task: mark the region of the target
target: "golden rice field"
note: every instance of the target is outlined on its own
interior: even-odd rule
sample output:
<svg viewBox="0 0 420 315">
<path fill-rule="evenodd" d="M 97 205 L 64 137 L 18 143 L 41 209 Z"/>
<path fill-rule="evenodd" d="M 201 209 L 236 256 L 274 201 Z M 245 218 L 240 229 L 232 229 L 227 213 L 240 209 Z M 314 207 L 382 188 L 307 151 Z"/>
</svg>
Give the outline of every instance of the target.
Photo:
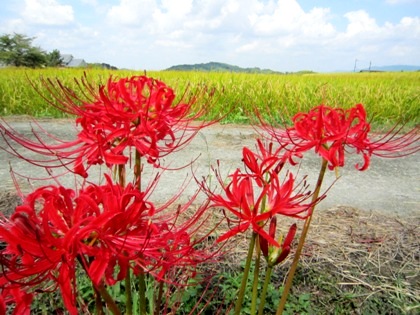
<svg viewBox="0 0 420 315">
<path fill-rule="evenodd" d="M 350 107 L 358 103 L 364 104 L 374 127 L 383 127 L 398 123 L 404 123 L 411 127 L 419 124 L 420 110 L 420 72 L 380 73 L 341 73 L 319 74 L 262 74 L 203 72 L 181 72 L 160 71 L 156 72 L 148 72 L 146 75 L 162 80 L 174 89 L 180 97 L 188 85 L 189 91 L 193 92 L 205 86 L 216 91 L 210 99 L 201 99 L 201 102 L 208 102 L 210 109 L 205 119 L 223 118 L 222 122 L 231 123 L 249 123 L 255 107 L 265 115 L 277 121 L 286 121 L 295 113 L 323 103 L 330 106 Z M 80 79 L 85 71 L 90 82 L 97 84 L 104 83 L 110 76 L 121 77 L 145 74 L 141 71 L 89 69 L 58 69 L 54 68 L 36 69 L 5 68 L 0 70 L 0 115 L 4 116 L 24 114 L 39 117 L 60 117 L 64 115 L 46 103 L 32 85 L 46 92 L 40 83 L 40 77 L 58 79 L 65 85 L 77 90 L 74 78 Z"/>
</svg>

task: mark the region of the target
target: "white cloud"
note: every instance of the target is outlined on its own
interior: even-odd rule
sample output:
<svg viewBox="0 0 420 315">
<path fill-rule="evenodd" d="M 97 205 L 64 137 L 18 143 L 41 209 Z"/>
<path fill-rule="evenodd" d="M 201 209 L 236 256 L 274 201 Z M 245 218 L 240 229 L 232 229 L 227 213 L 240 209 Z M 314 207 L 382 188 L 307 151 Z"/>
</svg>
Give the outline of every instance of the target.
<svg viewBox="0 0 420 315">
<path fill-rule="evenodd" d="M 371 18 L 367 12 L 363 10 L 359 10 L 346 13 L 344 16 L 348 19 L 349 23 L 347 27 L 347 35 L 351 37 L 352 36 L 356 36 L 360 34 L 378 33 L 380 29 L 376 22 L 374 18 Z"/>
<path fill-rule="evenodd" d="M 105 49 L 109 48 L 109 44 L 102 39 L 98 31 L 89 27 L 80 26 L 73 28 L 67 28 L 41 31 L 40 31 L 33 35 L 36 37 L 34 43 L 47 51 L 51 51 L 54 49 L 58 49 L 63 54 L 71 53 L 77 58 L 83 58 L 88 62 L 92 62 L 101 61 L 103 52 Z"/>
<path fill-rule="evenodd" d="M 182 18 L 191 11 L 193 2 L 193 0 L 179 0 L 175 1 L 171 0 L 162 0 L 161 6 L 162 6 L 163 11 L 165 11 L 171 16 L 175 17 Z"/>
<path fill-rule="evenodd" d="M 330 13 L 330 8 L 313 8 L 309 13 L 304 16 L 302 25 L 302 29 L 304 34 L 312 37 L 328 37 L 333 36 L 336 32 L 335 28 L 331 23 L 327 23 L 328 18 Z"/>
<path fill-rule="evenodd" d="M 411 17 L 403 17 L 397 27 L 398 29 L 403 32 L 409 32 L 408 36 L 416 37 L 420 37 L 420 18 L 418 17 L 413 18 Z"/>
<path fill-rule="evenodd" d="M 255 0 L 203 0 L 199 1 L 187 0 L 174 1 L 170 0 L 163 0 L 159 3 L 154 0 L 120 0 L 119 4 L 111 7 L 108 12 L 108 16 L 113 25 L 123 27 L 138 26 L 134 31 L 147 30 L 149 35 L 167 37 L 176 31 L 179 38 L 191 39 L 191 33 L 201 33 L 202 37 L 216 34 L 223 37 L 231 33 L 242 34 L 248 34 L 244 37 L 279 36 L 293 34 L 306 37 L 321 37 L 330 36 L 335 33 L 334 27 L 328 22 L 330 9 L 325 8 L 315 8 L 308 13 L 304 12 L 296 0 L 279 0 L 279 2 Z"/>
<path fill-rule="evenodd" d="M 243 45 L 242 45 L 235 50 L 238 52 L 246 52 L 255 50 L 259 48 L 260 48 L 261 44 L 259 41 L 255 40 L 254 40 L 250 42 Z"/>
<path fill-rule="evenodd" d="M 193 1 L 191 0 L 182 0 L 178 1 L 166 0 L 162 0 L 161 8 L 157 8 L 152 15 L 154 21 L 154 25 L 153 29 L 155 33 L 164 33 L 171 32 L 177 30 L 183 29 L 183 23 L 186 19 L 187 15 L 191 12 Z"/>
<path fill-rule="evenodd" d="M 190 49 L 188 48 L 193 48 L 191 44 L 189 44 L 175 40 L 169 40 L 171 39 L 165 40 L 159 40 L 159 39 L 155 41 L 155 43 L 156 45 L 161 46 L 167 48 L 177 48 L 175 49 L 183 48 Z"/>
<path fill-rule="evenodd" d="M 260 35 L 274 35 L 280 33 L 292 32 L 296 30 L 301 24 L 305 14 L 299 4 L 294 0 L 287 0 L 283 1 L 278 1 L 273 13 L 259 14 L 252 14 L 250 17 L 254 31 Z"/>
<path fill-rule="evenodd" d="M 390 55 L 392 56 L 399 57 L 403 57 L 412 54 L 418 53 L 412 46 L 406 45 L 401 45 L 397 44 L 397 45 L 392 46 L 389 50 Z"/>
<path fill-rule="evenodd" d="M 81 0 L 82 3 L 89 5 L 94 7 L 99 5 L 98 0 Z"/>
<path fill-rule="evenodd" d="M 310 12 L 305 12 L 296 0 L 288 0 L 284 1 L 278 1 L 271 12 L 262 14 L 254 13 L 250 15 L 250 17 L 252 28 L 256 35 L 265 36 L 288 36 L 292 34 L 299 38 L 295 41 L 298 43 L 312 38 L 317 39 L 320 37 L 327 37 L 335 34 L 335 30 L 332 24 L 328 22 L 329 18 L 330 10 L 329 8 L 313 8 Z"/>
<path fill-rule="evenodd" d="M 345 13 L 345 17 L 349 21 L 345 32 L 339 33 L 331 41 L 332 48 L 338 53 L 344 53 L 348 56 L 352 56 L 358 59 L 359 63 L 365 64 L 360 68 L 367 67 L 371 61 L 376 65 L 397 64 L 419 64 L 418 56 L 420 37 L 420 18 L 416 17 L 404 17 L 399 21 L 395 23 L 387 22 L 381 25 L 364 10 Z"/>
<path fill-rule="evenodd" d="M 70 23 L 74 21 L 74 15 L 72 6 L 68 5 L 63 5 L 59 4 L 56 0 L 25 0 L 25 5 L 23 10 L 22 15 L 26 22 L 32 24 L 55 25 L 65 25 Z"/>
<path fill-rule="evenodd" d="M 145 26 L 149 23 L 151 19 L 153 14 L 157 8 L 156 0 L 121 0 L 119 5 L 112 6 L 108 12 L 108 17 L 112 23 L 116 24 L 127 25 L 136 25 Z"/>
<path fill-rule="evenodd" d="M 5 23 L 0 23 L 0 33 L 13 33 L 11 32 L 20 33 L 25 33 L 26 31 L 26 24 L 22 19 L 18 18 L 13 18 L 15 19 L 10 19 L 4 22 Z"/>
<path fill-rule="evenodd" d="M 368 9 L 348 12 L 338 16 L 333 4 L 329 7 L 314 7 L 305 10 L 298 0 L 79 0 L 79 6 L 71 7 L 62 3 L 73 3 L 68 0 L 18 0 L 14 6 L 9 6 L 8 16 L 0 21 L 0 29 L 5 33 L 21 32 L 36 37 L 36 44 L 47 50 L 58 49 L 64 53 L 69 53 L 92 62 L 101 61 L 121 67 L 160 69 L 179 63 L 218 61 L 247 66 L 256 66 L 288 71 L 305 68 L 320 71 L 324 69 L 345 69 L 341 64 L 348 59 L 351 69 L 354 59 L 388 63 L 403 57 L 417 64 L 420 39 L 420 18 L 414 14 L 402 15 L 399 20 L 380 22 L 384 16 Z M 394 5 L 403 2 L 394 0 Z"/>
<path fill-rule="evenodd" d="M 393 5 L 403 4 L 416 3 L 420 3 L 420 0 L 386 0 L 386 3 Z"/>
<path fill-rule="evenodd" d="M 162 0 L 120 0 L 118 4 L 111 7 L 107 12 L 113 29 L 121 31 L 125 35 L 112 38 L 117 47 L 120 42 L 131 51 L 153 59 L 167 60 L 168 64 L 212 60 L 239 62 L 248 58 L 253 58 L 257 61 L 247 61 L 251 66 L 258 62 L 262 66 L 271 67 L 268 63 L 281 58 L 288 60 L 295 59 L 297 65 L 304 55 L 308 62 L 318 58 L 324 63 L 330 63 L 332 54 L 354 60 L 354 56 L 372 56 L 379 53 L 383 55 L 398 45 L 408 52 L 407 47 L 414 47 L 403 37 L 413 38 L 418 30 L 418 18 L 404 18 L 400 22 L 379 24 L 368 12 L 363 10 L 347 12 L 344 16 L 337 16 L 328 7 L 315 7 L 310 10 L 304 10 L 297 0 L 182 0 L 178 1 Z M 331 22 L 341 18 L 346 24 L 344 31 L 339 31 Z"/>
<path fill-rule="evenodd" d="M 375 19 L 369 16 L 368 12 L 362 11 L 355 11 L 346 13 L 345 16 L 349 22 L 345 33 L 339 35 L 339 37 L 345 37 L 346 40 L 351 40 L 360 44 L 366 42 L 366 40 L 384 43 L 387 41 L 407 41 L 407 42 L 420 39 L 420 17 L 404 17 L 397 23 L 386 22 L 383 26 L 378 25 Z M 412 42 L 413 45 L 416 42 Z"/>
</svg>

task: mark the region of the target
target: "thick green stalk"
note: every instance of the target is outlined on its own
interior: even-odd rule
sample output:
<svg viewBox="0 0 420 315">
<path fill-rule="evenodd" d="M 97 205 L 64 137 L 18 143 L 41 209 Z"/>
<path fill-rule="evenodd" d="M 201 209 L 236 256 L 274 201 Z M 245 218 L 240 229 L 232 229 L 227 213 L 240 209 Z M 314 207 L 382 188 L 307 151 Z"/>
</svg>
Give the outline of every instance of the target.
<svg viewBox="0 0 420 315">
<path fill-rule="evenodd" d="M 98 315 L 104 315 L 103 306 L 101 295 L 99 291 L 96 287 L 92 286 L 94 287 L 95 297 L 95 314 Z"/>
<path fill-rule="evenodd" d="M 137 187 L 140 192 L 141 190 L 141 155 L 136 149 L 135 156 L 135 164 L 134 169 L 135 183 L 135 187 Z"/>
<path fill-rule="evenodd" d="M 141 272 L 138 277 L 139 285 L 139 302 L 140 306 L 139 307 L 140 315 L 146 315 L 146 292 L 145 273 Z M 135 155 L 134 176 L 135 176 L 134 180 L 135 186 L 140 192 L 141 190 L 141 156 L 140 152 L 136 150 Z"/>
<path fill-rule="evenodd" d="M 158 291 L 158 295 L 154 304 L 155 304 L 155 306 L 154 315 L 159 315 L 160 310 L 160 306 L 162 302 L 163 292 L 164 287 L 164 283 L 163 281 L 159 281 Z"/>
<path fill-rule="evenodd" d="M 244 297 L 246 289 L 246 286 L 247 282 L 253 254 L 256 238 L 257 233 L 253 233 L 250 242 L 247 257 L 241 285 L 239 292 L 237 301 L 236 301 L 234 313 L 236 315 L 240 315 L 241 310 Z"/>
<path fill-rule="evenodd" d="M 289 294 L 296 269 L 300 258 L 301 252 L 303 248 L 311 221 L 315 207 L 313 206 L 311 215 L 306 219 L 294 258 L 288 274 L 283 293 L 277 310 L 276 315 L 280 315 L 283 313 L 287 299 Z M 312 202 L 314 202 L 318 199 L 328 162 L 327 160 L 323 159 L 315 190 L 312 198 Z"/>
<path fill-rule="evenodd" d="M 132 315 L 132 311 L 133 307 L 132 302 L 132 297 L 131 278 L 131 274 L 129 269 L 128 271 L 125 278 L 125 286 L 126 306 L 126 314 L 128 315 Z M 126 174 L 125 165 L 118 165 L 117 168 L 117 174 L 119 182 L 119 185 L 123 188 L 125 187 L 126 183 Z"/>
<path fill-rule="evenodd" d="M 257 256 L 255 264 L 254 274 L 253 285 L 252 297 L 251 308 L 251 315 L 254 315 L 256 312 L 256 308 L 258 297 L 258 287 L 261 256 L 261 251 L 259 239 L 262 236 L 258 235 L 257 234 L 256 241 L 256 246 Z M 266 207 L 267 195 L 264 195 L 262 200 L 261 207 L 261 213 L 264 213 L 266 211 Z M 269 176 L 270 175 L 266 174 L 265 185 L 268 185 L 269 181 Z"/>
<path fill-rule="evenodd" d="M 118 174 L 118 178 L 120 186 L 123 188 L 125 187 L 126 177 L 125 165 L 118 165 L 118 169 L 117 170 Z"/>
<path fill-rule="evenodd" d="M 145 274 L 142 272 L 141 271 L 138 277 L 139 285 L 139 315 L 146 315 L 146 293 Z"/>
<path fill-rule="evenodd" d="M 252 298 L 251 305 L 251 313 L 249 314 L 254 315 L 256 312 L 256 308 L 258 296 L 258 286 L 259 274 L 261 255 L 261 251 L 259 246 L 258 239 L 261 236 L 257 236 L 257 245 L 256 243 L 257 257 L 255 263 L 254 273 L 253 284 Z"/>
<path fill-rule="evenodd" d="M 110 310 L 112 314 L 117 315 L 121 315 L 121 312 L 115 302 L 112 297 L 103 285 L 101 285 L 101 286 L 97 288 L 100 294 Z"/>
<path fill-rule="evenodd" d="M 266 300 L 266 298 L 269 282 L 270 284 L 271 276 L 273 268 L 272 266 L 268 265 L 266 270 L 265 279 L 262 292 L 261 295 L 259 308 L 258 313 L 258 315 L 264 315 L 263 313 Z"/>
<path fill-rule="evenodd" d="M 132 295 L 131 282 L 131 270 L 128 270 L 127 274 L 125 278 L 125 284 L 126 302 L 126 314 L 128 315 L 132 315 L 133 311 Z"/>
<path fill-rule="evenodd" d="M 103 299 L 113 315 L 121 315 L 121 313 L 116 303 L 103 284 L 96 286 L 92 283 L 92 284 L 94 288 L 95 296 L 95 300 L 96 314 L 100 315 L 104 314 L 102 299 Z M 79 255 L 77 259 L 87 274 L 87 269 L 85 263 L 83 262 L 83 258 Z"/>
</svg>

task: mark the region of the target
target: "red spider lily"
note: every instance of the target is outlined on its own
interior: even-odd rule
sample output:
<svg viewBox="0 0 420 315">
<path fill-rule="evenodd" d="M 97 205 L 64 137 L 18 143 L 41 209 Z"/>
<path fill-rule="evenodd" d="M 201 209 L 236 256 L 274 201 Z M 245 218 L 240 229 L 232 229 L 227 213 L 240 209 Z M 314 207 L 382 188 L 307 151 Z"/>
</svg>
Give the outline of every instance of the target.
<svg viewBox="0 0 420 315">
<path fill-rule="evenodd" d="M 159 231 L 160 237 L 156 236 L 158 239 L 159 248 L 156 248 L 158 260 L 154 264 L 151 273 L 158 281 L 170 282 L 171 284 L 182 285 L 182 279 L 171 278 L 171 275 L 178 270 L 182 269 L 183 278 L 190 274 L 195 275 L 196 271 L 196 266 L 215 257 L 214 254 L 206 252 L 206 250 L 199 250 L 195 248 L 203 239 L 202 237 L 199 241 L 193 239 L 190 233 L 180 230 L 171 230 L 163 224 L 159 226 Z"/>
<path fill-rule="evenodd" d="M 362 104 L 358 104 L 349 109 L 333 108 L 324 105 L 320 105 L 312 109 L 307 113 L 298 113 L 293 118 L 293 126 L 285 130 L 272 128 L 267 126 L 264 127 L 278 142 L 284 145 L 289 145 L 290 150 L 294 153 L 301 154 L 313 148 L 323 159 L 327 160 L 329 169 L 344 166 L 346 149 L 352 149 L 358 154 L 362 154 L 364 161 L 363 165 L 356 164 L 356 168 L 362 171 L 367 169 L 370 163 L 370 159 L 372 155 L 392 158 L 407 155 L 418 151 L 420 147 L 417 143 L 420 138 L 418 128 L 416 128 L 405 134 L 399 136 L 399 131 L 394 128 L 383 136 L 377 139 L 370 136 L 370 125 L 367 119 L 366 111 Z"/>
<path fill-rule="evenodd" d="M 109 283 L 113 282 L 113 272 L 117 266 L 120 271 L 117 277 L 118 281 L 126 274 L 128 266 L 127 260 L 141 252 L 147 244 L 151 228 L 149 216 L 153 213 L 154 207 L 143 200 L 143 194 L 129 185 L 125 190 L 109 182 L 103 186 L 90 186 L 80 192 L 77 198 L 73 190 L 52 186 L 41 187 L 27 197 L 24 204 L 18 207 L 10 219 L 4 218 L 0 225 L 0 239 L 8 245 L 1 253 L 1 263 L 3 267 L 3 275 L 0 279 L 0 287 L 8 289 L 8 285 L 18 285 L 29 290 L 36 288 L 44 283 L 54 282 L 60 289 L 65 306 L 71 314 L 77 314 L 75 298 L 76 292 L 75 268 L 80 261 L 95 285 L 99 285 L 104 278 Z"/>
<path fill-rule="evenodd" d="M 280 181 L 278 167 L 274 166 L 284 163 L 283 157 L 277 157 L 276 163 L 270 159 L 258 157 L 258 155 L 249 150 L 244 150 L 244 155 L 246 155 L 245 164 L 249 169 L 256 170 L 257 175 L 264 171 L 264 181 L 253 173 L 242 173 L 238 168 L 234 173 L 229 176 L 230 180 L 226 185 L 219 172 L 215 171 L 219 183 L 222 188 L 224 195 L 214 193 L 208 187 L 203 184 L 203 187 L 208 194 L 213 207 L 222 207 L 228 211 L 238 219 L 232 220 L 227 218 L 229 223 L 236 223 L 236 226 L 218 238 L 219 243 L 239 233 L 245 232 L 249 228 L 273 245 L 280 246 L 275 239 L 264 230 L 264 226 L 268 223 L 270 219 L 277 215 L 283 215 L 296 218 L 305 219 L 315 202 L 308 201 L 312 195 L 307 189 L 307 185 L 303 182 L 296 186 L 295 179 L 291 173 L 287 175 L 283 182 Z M 275 168 L 271 170 L 266 170 L 266 165 L 270 165 Z"/>
<path fill-rule="evenodd" d="M 253 175 L 256 179 L 259 186 L 261 187 L 266 180 L 266 174 L 273 170 L 277 173 L 280 172 L 285 163 L 289 156 L 284 154 L 282 156 L 280 153 L 283 148 L 281 146 L 274 150 L 273 143 L 269 143 L 264 145 L 260 139 L 257 139 L 257 144 L 256 148 L 258 153 L 252 151 L 248 148 L 244 147 L 242 152 L 243 158 L 242 160 L 248 173 Z"/>
<path fill-rule="evenodd" d="M 58 247 L 60 240 L 54 241 L 49 233 L 42 230 L 44 223 L 41 218 L 36 217 L 35 210 L 30 210 L 28 205 L 24 205 L 17 208 L 10 220 L 3 218 L 0 227 L 0 239 L 7 244 L 7 248 L 3 249 L 0 255 L 0 260 L 2 267 L 3 275 L 0 279 L 0 288 L 3 290 L 10 290 L 17 287 L 23 291 L 33 292 L 43 283 L 48 283 L 53 282 L 60 287 L 64 302 L 66 306 L 71 314 L 77 314 L 77 310 L 75 306 L 74 283 L 74 259 L 66 252 L 62 246 Z M 20 301 L 15 294 L 15 303 L 19 304 Z"/>
<path fill-rule="evenodd" d="M 294 238 L 297 229 L 297 225 L 293 223 L 290 227 L 285 239 L 283 243 L 281 242 L 282 237 L 280 237 L 278 243 L 282 243 L 281 247 L 277 247 L 269 244 L 266 239 L 260 237 L 259 239 L 260 247 L 264 257 L 266 258 L 268 264 L 272 267 L 282 262 L 289 255 L 290 251 L 291 244 Z M 275 240 L 275 235 L 277 224 L 277 217 L 273 217 L 270 221 L 269 231 L 269 235 Z"/>
<path fill-rule="evenodd" d="M 47 156 L 48 160 L 32 161 L 32 163 L 49 167 L 53 165 L 59 166 L 68 165 L 74 162 L 74 172 L 83 176 L 87 176 L 85 165 L 104 164 L 108 166 L 126 164 L 130 156 L 130 149 L 135 149 L 153 165 L 159 166 L 159 159 L 172 152 L 179 150 L 191 140 L 199 130 L 209 123 L 193 123 L 204 114 L 205 107 L 198 108 L 195 114 L 191 110 L 197 99 L 198 94 L 186 102 L 182 100 L 175 103 L 175 94 L 173 90 L 162 82 L 145 76 L 134 76 L 129 78 L 115 79 L 111 76 L 106 85 L 100 86 L 98 92 L 84 77 L 78 87 L 84 88 L 84 100 L 77 96 L 76 92 L 64 86 L 59 81 L 43 80 L 44 85 L 55 100 L 44 98 L 51 104 L 66 112 L 77 116 L 76 122 L 81 128 L 75 140 L 67 141 L 57 139 L 41 128 L 37 132 L 33 130 L 36 140 L 31 140 L 16 132 L 4 122 L 0 126 L 3 137 L 9 145 L 9 152 L 19 156 L 10 139 L 33 151 Z M 43 140 L 42 133 L 49 140 Z"/>
<path fill-rule="evenodd" d="M 182 278 L 172 276 L 177 273 L 181 270 L 184 277 L 189 274 L 193 277 L 197 274 L 196 267 L 205 262 L 217 260 L 220 248 L 212 247 L 216 244 L 208 244 L 207 240 L 217 225 L 211 226 L 208 223 L 208 219 L 212 217 L 209 211 L 209 201 L 206 201 L 197 208 L 193 204 L 199 192 L 198 190 L 186 203 L 177 207 L 176 211 L 168 211 L 171 207 L 173 200 L 169 200 L 169 202 L 156 209 L 156 212 L 161 214 L 155 216 L 153 221 L 158 231 L 154 236 L 148 245 L 148 252 L 150 265 L 143 270 L 139 269 L 138 272 L 146 271 L 154 276 L 159 282 L 164 281 L 176 285 L 182 285 Z M 194 213 L 191 212 L 191 207 L 194 207 Z"/>
<path fill-rule="evenodd" d="M 176 267 L 192 267 L 216 255 L 203 250 L 195 250 L 198 240 L 193 241 L 194 233 L 198 231 L 204 223 L 197 224 L 208 207 L 205 203 L 193 216 L 177 224 L 165 222 L 164 219 L 175 218 L 184 212 L 190 204 L 178 208 L 176 215 L 161 213 L 168 210 L 163 207 L 155 208 L 153 204 L 146 200 L 150 188 L 141 193 L 132 183 L 124 187 L 112 183 L 108 176 L 106 185 L 90 185 L 76 192 L 59 186 L 46 186 L 38 189 L 26 197 L 23 205 L 17 207 L 10 219 L 3 217 L 0 223 L 0 240 L 7 245 L 0 252 L 0 263 L 3 268 L 3 273 L 0 277 L 0 289 L 5 292 L 10 292 L 11 288 L 17 287 L 28 293 L 44 290 L 45 286 L 51 287 L 51 283 L 59 288 L 63 297 L 64 304 L 71 314 L 77 314 L 76 302 L 77 286 L 75 275 L 77 265 L 81 265 L 97 288 L 105 284 L 112 285 L 125 278 L 129 269 L 133 268 L 135 272 L 147 272 L 155 275 L 162 280 L 169 269 Z"/>
<path fill-rule="evenodd" d="M 1 289 L 0 298 L 0 314 L 7 314 L 7 304 L 13 304 L 13 311 L 12 315 L 30 315 L 30 306 L 32 302 L 33 295 L 22 291 L 19 287 L 12 287 L 6 288 Z"/>
</svg>

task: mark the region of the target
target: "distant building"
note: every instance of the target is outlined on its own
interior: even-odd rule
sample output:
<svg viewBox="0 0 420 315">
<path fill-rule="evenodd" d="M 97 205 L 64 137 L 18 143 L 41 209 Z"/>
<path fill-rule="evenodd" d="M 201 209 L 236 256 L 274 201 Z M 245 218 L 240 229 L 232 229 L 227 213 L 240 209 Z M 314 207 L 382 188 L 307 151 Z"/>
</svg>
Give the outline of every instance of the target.
<svg viewBox="0 0 420 315">
<path fill-rule="evenodd" d="M 64 54 L 62 55 L 61 56 L 63 61 L 63 65 L 66 67 L 86 67 L 88 66 L 87 62 L 83 59 L 77 59 L 72 56 L 74 55 L 68 54 Z"/>
</svg>

